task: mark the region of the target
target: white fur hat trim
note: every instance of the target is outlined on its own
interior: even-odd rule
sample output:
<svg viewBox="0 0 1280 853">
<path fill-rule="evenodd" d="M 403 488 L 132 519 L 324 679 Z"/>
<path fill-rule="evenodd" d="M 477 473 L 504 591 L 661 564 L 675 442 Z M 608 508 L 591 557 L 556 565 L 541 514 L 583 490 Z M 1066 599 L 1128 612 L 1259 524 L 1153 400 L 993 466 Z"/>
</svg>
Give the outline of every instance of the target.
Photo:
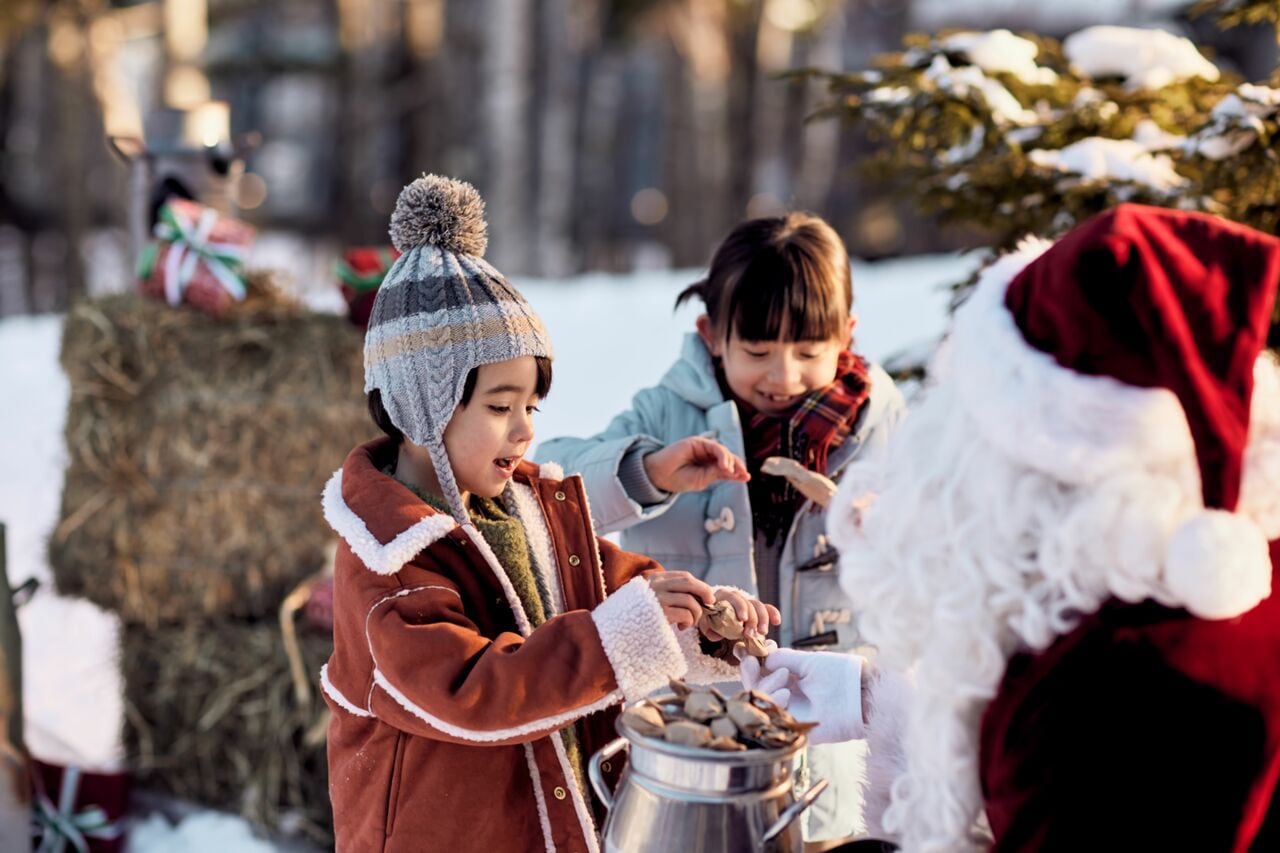
<svg viewBox="0 0 1280 853">
<path fill-rule="evenodd" d="M 1165 581 L 1171 593 L 1193 614 L 1203 619 L 1216 620 L 1233 618 L 1251 610 L 1270 595 L 1272 570 L 1267 541 L 1256 523 L 1244 516 L 1216 509 L 1208 509 L 1194 515 L 1175 530 L 1169 542 L 1165 568 Z"/>
</svg>

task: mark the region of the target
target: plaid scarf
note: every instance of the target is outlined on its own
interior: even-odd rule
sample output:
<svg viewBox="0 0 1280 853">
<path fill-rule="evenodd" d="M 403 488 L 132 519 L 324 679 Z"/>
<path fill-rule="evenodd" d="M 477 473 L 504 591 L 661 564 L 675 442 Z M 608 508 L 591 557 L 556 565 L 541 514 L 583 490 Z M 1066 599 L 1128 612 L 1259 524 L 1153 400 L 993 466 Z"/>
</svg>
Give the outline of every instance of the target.
<svg viewBox="0 0 1280 853">
<path fill-rule="evenodd" d="M 761 412 L 734 397 L 742 417 L 748 469 L 751 475 L 748 487 L 755 531 L 764 535 L 767 544 L 772 545 L 788 530 L 804 499 L 785 478 L 760 474 L 761 466 L 769 456 L 785 456 L 800 462 L 809 470 L 826 475 L 829 452 L 840 446 L 850 433 L 858 415 L 869 396 L 870 384 L 867 361 L 847 350 L 840 352 L 835 379 L 830 385 L 810 392 L 786 415 L 772 415 Z M 728 389 L 722 371 L 716 367 L 722 388 Z"/>
</svg>

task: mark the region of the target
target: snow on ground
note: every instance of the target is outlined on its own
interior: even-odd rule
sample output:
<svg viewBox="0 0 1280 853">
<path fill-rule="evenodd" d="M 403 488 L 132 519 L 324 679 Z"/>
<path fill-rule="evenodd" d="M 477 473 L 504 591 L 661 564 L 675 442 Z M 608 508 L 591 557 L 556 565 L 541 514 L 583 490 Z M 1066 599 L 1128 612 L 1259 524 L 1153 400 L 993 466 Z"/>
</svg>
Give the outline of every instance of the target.
<svg viewBox="0 0 1280 853">
<path fill-rule="evenodd" d="M 1128 88 L 1156 89 L 1181 81 L 1198 77 L 1211 81 L 1219 80 L 1220 70 L 1202 55 L 1191 40 L 1162 30 L 1103 25 L 1086 28 L 1067 37 L 1063 43 L 1064 52 L 1070 62 L 1083 73 L 1091 77 L 1119 76 L 1125 78 Z"/>
<path fill-rule="evenodd" d="M 24 639 L 25 704 L 30 747 L 40 757 L 60 762 L 79 757 L 104 770 L 119 764 L 122 697 L 116 662 L 118 627 L 113 616 L 84 601 L 63 599 L 54 593 L 44 547 L 58 519 L 62 473 L 67 462 L 62 438 L 70 390 L 58 362 L 62 322 L 59 316 L 9 318 L 0 325 L 0 451 L 0 522 L 7 524 L 9 580 L 40 579 L 44 588 L 19 612 Z M 673 314 L 674 296 L 701 274 L 695 270 L 623 276 L 591 275 L 565 281 L 516 280 L 549 327 L 557 355 L 554 387 L 536 422 L 539 435 L 586 434 L 602 429 L 638 389 L 657 382 L 677 356 L 684 333 L 691 332 L 698 309 L 688 305 Z M 948 285 L 967 277 L 979 258 L 946 255 L 854 265 L 856 348 L 878 362 L 904 350 L 917 350 L 940 337 L 947 323 Z M 156 815 L 135 824 L 129 853 L 257 853 L 275 848 L 254 838 L 246 823 L 234 817 L 202 811 L 173 827 Z"/>
<path fill-rule="evenodd" d="M 201 812 L 188 816 L 175 826 L 159 815 L 152 815 L 131 825 L 125 853 L 274 853 L 277 848 L 272 844 L 255 837 L 248 823 L 235 816 L 213 812 Z"/>
<path fill-rule="evenodd" d="M 59 316 L 13 317 L 0 323 L 0 385 L 5 403 L 0 419 L 3 450 L 0 454 L 0 521 L 6 524 L 9 581 L 16 586 L 28 577 L 49 580 L 45 552 L 45 539 L 56 522 L 61 494 L 61 478 L 66 462 L 63 435 L 69 392 L 68 381 L 58 365 L 62 320 Z"/>
</svg>

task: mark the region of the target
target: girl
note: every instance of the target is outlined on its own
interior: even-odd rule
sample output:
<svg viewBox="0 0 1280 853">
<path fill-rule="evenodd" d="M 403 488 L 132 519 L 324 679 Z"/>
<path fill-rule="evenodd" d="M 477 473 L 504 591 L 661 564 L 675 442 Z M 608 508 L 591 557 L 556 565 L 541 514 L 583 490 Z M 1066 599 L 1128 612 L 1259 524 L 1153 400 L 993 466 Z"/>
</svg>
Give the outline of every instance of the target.
<svg viewBox="0 0 1280 853">
<path fill-rule="evenodd" d="M 848 651 L 859 644 L 857 621 L 832 569 L 836 554 L 826 543 L 824 510 L 799 495 L 786 480 L 760 473 L 765 458 L 785 456 L 833 480 L 866 448 L 880 443 L 905 410 L 901 396 L 888 375 L 850 350 L 854 325 L 849 258 L 839 237 L 823 219 L 803 212 L 785 216 L 750 220 L 736 227 L 715 252 L 707 277 L 679 294 L 676 305 L 696 296 L 706 306 L 680 356 L 658 385 L 641 391 L 601 434 L 587 438 L 557 438 L 540 446 L 538 457 L 581 473 L 595 512 L 598 532 L 620 531 L 623 547 L 645 553 L 670 568 L 684 570 L 711 585 L 736 587 L 781 611 L 780 645 Z M 806 816 L 809 840 L 840 838 L 862 830 L 858 785 L 862 743 L 813 750 L 811 773 L 833 783 Z M 841 758 L 829 754 L 834 748 L 847 751 Z"/>
<path fill-rule="evenodd" d="M 612 738 L 612 715 L 622 699 L 637 699 L 683 674 L 693 679 L 714 663 L 679 641 L 672 627 L 687 627 L 716 599 L 755 612 L 757 604 L 596 539 L 580 479 L 521 461 L 533 438 L 531 416 L 551 385 L 551 349 L 543 324 L 518 292 L 480 258 L 486 244 L 482 201 L 468 185 L 429 175 L 407 187 L 398 201 L 390 232 L 401 256 L 378 291 L 365 341 L 366 388 L 372 415 L 387 436 L 355 448 L 324 490 L 325 517 L 341 537 L 335 568 L 334 653 L 320 676 L 333 716 L 327 742 L 337 850 L 596 851 L 596 814 L 583 788 L 583 758 Z"/>
</svg>

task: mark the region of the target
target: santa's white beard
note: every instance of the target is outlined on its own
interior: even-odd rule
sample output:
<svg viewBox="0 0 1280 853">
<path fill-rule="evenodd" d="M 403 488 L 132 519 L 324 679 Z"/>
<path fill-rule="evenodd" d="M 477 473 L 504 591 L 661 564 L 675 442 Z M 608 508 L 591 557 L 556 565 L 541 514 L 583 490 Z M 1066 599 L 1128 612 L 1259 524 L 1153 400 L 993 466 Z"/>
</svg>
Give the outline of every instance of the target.
<svg viewBox="0 0 1280 853">
<path fill-rule="evenodd" d="M 1008 658 L 1019 649 L 1042 649 L 1111 597 L 1131 602 L 1149 598 L 1177 607 L 1161 577 L 1170 535 L 1181 522 L 1202 508 L 1195 457 L 1157 463 L 1142 457 L 1118 458 L 1115 472 L 1087 483 L 1068 483 L 1019 462 L 987 439 L 946 378 L 946 355 L 937 363 L 941 377 L 882 451 L 855 464 L 845 473 L 829 514 L 830 537 L 841 553 L 841 583 L 858 610 L 861 633 L 879 649 L 881 666 L 914 673 L 915 689 L 905 732 L 906 771 L 894 782 L 892 803 L 883 819 L 884 828 L 899 835 L 905 851 L 959 851 L 978 846 L 971 833 L 981 809 L 977 740 L 982 712 L 999 687 Z M 1251 433 L 1242 509 L 1252 495 L 1273 504 L 1280 473 L 1280 396 L 1275 363 L 1259 361 L 1260 378 Z M 1250 458 L 1266 446 L 1268 461 Z M 1276 477 L 1258 474 L 1268 467 Z"/>
</svg>

